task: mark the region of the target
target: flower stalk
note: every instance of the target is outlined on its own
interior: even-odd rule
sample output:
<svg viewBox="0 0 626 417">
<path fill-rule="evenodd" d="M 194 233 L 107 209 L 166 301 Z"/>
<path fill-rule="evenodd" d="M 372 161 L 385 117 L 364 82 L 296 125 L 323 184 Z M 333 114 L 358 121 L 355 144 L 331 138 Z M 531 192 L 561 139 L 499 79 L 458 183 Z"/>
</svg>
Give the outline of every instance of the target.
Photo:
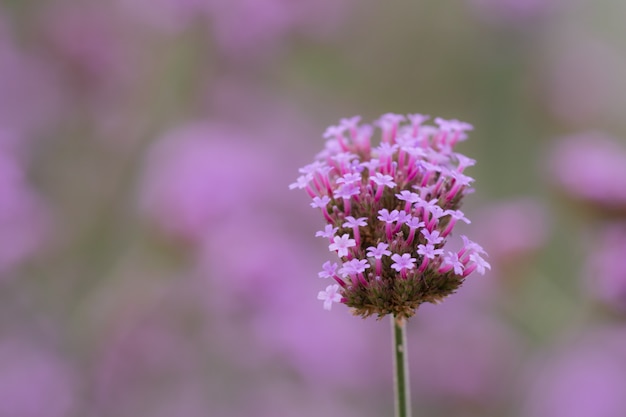
<svg viewBox="0 0 626 417">
<path fill-rule="evenodd" d="M 395 417 L 411 417 L 411 412 L 410 389 L 408 367 L 408 354 L 406 338 L 406 319 L 391 315 L 392 329 L 393 362 L 394 378 Z"/>
</svg>

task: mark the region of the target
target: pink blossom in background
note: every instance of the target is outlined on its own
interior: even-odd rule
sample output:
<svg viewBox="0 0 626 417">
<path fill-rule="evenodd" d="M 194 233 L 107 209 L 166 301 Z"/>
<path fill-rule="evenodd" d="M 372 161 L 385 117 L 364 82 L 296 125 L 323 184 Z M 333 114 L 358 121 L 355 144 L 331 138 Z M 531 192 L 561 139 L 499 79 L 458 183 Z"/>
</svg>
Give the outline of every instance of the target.
<svg viewBox="0 0 626 417">
<path fill-rule="evenodd" d="M 141 210 L 165 232 L 174 237 L 193 242 L 200 242 L 213 227 L 259 210 L 274 186 L 270 179 L 273 166 L 266 161 L 271 160 L 266 150 L 255 145 L 254 138 L 248 133 L 232 126 L 207 123 L 197 123 L 181 127 L 166 134 L 154 144 L 147 155 L 140 197 Z"/>
<path fill-rule="evenodd" d="M 507 400 L 511 394 L 508 390 L 515 382 L 515 373 L 521 363 L 521 341 L 514 331 L 496 318 L 463 301 L 454 297 L 439 305 L 435 306 L 426 304 L 421 307 L 408 328 L 409 346 L 411 357 L 409 365 L 412 375 L 412 390 L 423 402 L 438 401 L 460 404 L 474 404 L 484 408 L 495 407 Z"/>
<path fill-rule="evenodd" d="M 295 170 L 306 151 L 313 146 L 309 140 L 310 122 L 290 100 L 271 94 L 267 90 L 229 77 L 219 81 L 208 97 L 211 101 L 206 112 L 217 115 L 221 121 L 202 121 L 186 123 L 163 134 L 150 146 L 143 161 L 138 193 L 141 213 L 155 225 L 171 237 L 200 243 L 212 228 L 224 224 L 232 224 L 256 217 L 267 215 L 270 221 L 277 219 L 284 223 L 291 223 L 301 229 L 315 231 L 316 225 L 300 222 L 300 215 L 311 212 L 308 207 L 302 207 L 297 199 L 284 192 L 286 173 Z"/>
<path fill-rule="evenodd" d="M 559 139 L 553 146 L 546 162 L 549 172 L 551 182 L 572 198 L 603 208 L 613 210 L 626 210 L 626 142 L 599 132 L 587 132 Z"/>
<path fill-rule="evenodd" d="M 523 260 L 537 252 L 546 242 L 550 232 L 547 209 L 540 201 L 529 197 L 521 197 L 519 198 L 491 203 L 478 212 L 475 223 L 481 241 L 490 255 L 490 259 L 496 264 L 501 264 Z"/>
<path fill-rule="evenodd" d="M 529 387 L 522 414 L 523 417 L 617 417 L 626 415 L 626 343 L 626 330 L 622 325 L 612 328 L 598 328 L 579 335 L 573 340 L 569 340 L 548 356 L 537 362 L 536 366 L 530 367 Z"/>
<path fill-rule="evenodd" d="M 593 297 L 619 312 L 626 313 L 626 223 L 614 223 L 602 227 L 598 232 L 598 236 L 591 238 L 592 245 L 589 247 L 585 270 L 585 288 Z"/>
<path fill-rule="evenodd" d="M 70 363 L 52 351 L 47 350 L 41 345 L 18 339 L 5 338 L 0 341 L 0 416 L 7 417 L 65 417 L 74 413 L 78 398 L 78 387 L 75 373 Z"/>
</svg>

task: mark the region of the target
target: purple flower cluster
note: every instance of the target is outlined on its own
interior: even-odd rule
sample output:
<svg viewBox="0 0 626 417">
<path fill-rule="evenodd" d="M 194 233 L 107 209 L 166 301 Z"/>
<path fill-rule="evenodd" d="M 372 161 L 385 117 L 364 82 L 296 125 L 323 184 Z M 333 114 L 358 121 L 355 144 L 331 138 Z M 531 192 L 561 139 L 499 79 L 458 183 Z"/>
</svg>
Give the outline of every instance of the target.
<svg viewBox="0 0 626 417">
<path fill-rule="evenodd" d="M 381 141 L 377 147 L 372 142 L 374 127 L 368 124 L 360 125 L 360 117 L 342 119 L 338 125 L 329 127 L 324 135 L 327 140 L 325 148 L 312 163 L 300 169 L 301 176 L 289 188 L 304 189 L 313 200 L 312 207 L 320 209 L 328 225 L 315 235 L 329 239 L 329 251 L 336 252 L 343 265 L 327 262 L 319 276 L 336 280 L 317 296 L 329 311 L 333 302 L 339 302 L 351 307 L 355 314 L 365 317 L 375 314 L 380 318 L 387 314 L 408 318 L 412 316 L 420 304 L 426 302 L 436 303 L 455 291 L 474 270 L 482 274 L 491 266 L 482 258 L 486 251 L 463 235 L 463 245 L 459 251 L 450 250 L 446 244 L 456 222 L 470 222 L 459 209 L 464 196 L 471 191 L 472 178 L 464 174 L 465 169 L 476 162 L 454 151 L 454 145 L 466 138 L 471 125 L 455 120 L 434 119 L 437 127 L 421 124 L 429 118 L 419 114 L 407 115 L 385 114 L 374 124 L 381 129 Z"/>
</svg>

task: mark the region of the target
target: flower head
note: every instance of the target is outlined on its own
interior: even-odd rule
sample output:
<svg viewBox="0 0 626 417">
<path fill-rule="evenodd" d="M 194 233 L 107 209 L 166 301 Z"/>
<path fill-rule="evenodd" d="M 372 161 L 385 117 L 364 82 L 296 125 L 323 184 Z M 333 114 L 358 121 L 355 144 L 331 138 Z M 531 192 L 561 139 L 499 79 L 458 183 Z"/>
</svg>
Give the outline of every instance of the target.
<svg viewBox="0 0 626 417">
<path fill-rule="evenodd" d="M 483 274 L 490 266 L 484 259 L 486 251 L 463 235 L 463 248 L 457 252 L 448 250 L 447 244 L 457 221 L 469 222 L 460 208 L 463 198 L 472 191 L 469 187 L 474 180 L 464 172 L 476 162 L 454 151 L 455 144 L 466 139 L 472 125 L 456 120 L 435 119 L 436 126 L 424 125 L 429 116 L 385 114 L 374 125 L 380 128 L 380 141 L 372 144 L 373 125 L 360 125 L 360 118 L 344 119 L 326 132 L 327 144 L 314 163 L 300 170 L 301 176 L 290 188 L 304 189 L 313 199 L 312 207 L 320 208 L 328 224 L 318 235 L 329 238 L 329 250 L 337 253 L 343 264 L 326 262 L 319 277 L 333 277 L 338 283 L 320 292 L 318 298 L 324 301 L 324 308 L 329 309 L 333 302 L 342 303 L 353 309 L 354 314 L 363 316 L 392 314 L 401 318 L 411 317 L 420 304 L 427 302 L 436 303 L 454 292 L 473 271 Z"/>
<path fill-rule="evenodd" d="M 556 142 L 549 154 L 548 161 L 550 174 L 548 179 L 566 195 L 574 200 L 589 204 L 610 213 L 623 213 L 626 208 L 626 148 L 620 139 L 602 133 L 592 132 L 564 138 Z"/>
</svg>

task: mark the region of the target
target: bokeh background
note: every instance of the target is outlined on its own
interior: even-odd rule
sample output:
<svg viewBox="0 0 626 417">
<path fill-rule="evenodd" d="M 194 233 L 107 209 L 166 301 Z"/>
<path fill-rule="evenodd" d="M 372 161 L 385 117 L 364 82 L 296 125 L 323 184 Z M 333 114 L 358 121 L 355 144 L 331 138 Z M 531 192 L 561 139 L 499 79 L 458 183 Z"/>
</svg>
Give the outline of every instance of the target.
<svg viewBox="0 0 626 417">
<path fill-rule="evenodd" d="M 493 270 L 486 276 L 471 276 L 460 291 L 438 306 L 424 305 L 409 325 L 413 406 L 418 416 L 623 417 L 626 413 L 626 2 L 620 0 L 109 0 L 4 0 L 0 5 L 0 417 L 187 417 L 390 416 L 393 405 L 389 322 L 354 318 L 342 305 L 325 312 L 315 296 L 325 285 L 316 275 L 329 256 L 326 244 L 313 235 L 324 223 L 303 192 L 287 188 L 323 145 L 322 132 L 340 118 L 359 114 L 369 123 L 384 113 L 423 113 L 471 122 L 476 128 L 460 151 L 479 161 L 468 173 L 476 178 L 476 192 L 467 198 L 464 209 L 473 222 L 465 232 L 488 249 Z"/>
</svg>

